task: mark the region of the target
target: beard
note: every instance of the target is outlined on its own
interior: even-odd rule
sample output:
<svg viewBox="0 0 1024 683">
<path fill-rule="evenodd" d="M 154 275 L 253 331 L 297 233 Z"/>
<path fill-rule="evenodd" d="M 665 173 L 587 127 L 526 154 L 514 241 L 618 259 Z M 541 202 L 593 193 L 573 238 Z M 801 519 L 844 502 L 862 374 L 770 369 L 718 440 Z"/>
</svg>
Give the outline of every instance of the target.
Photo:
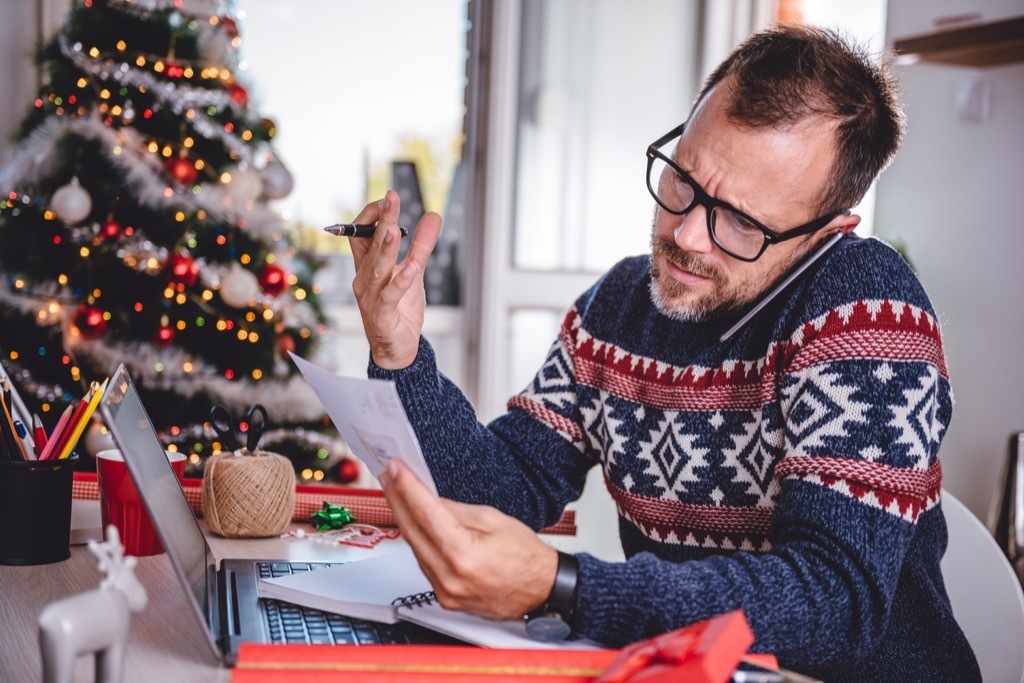
<svg viewBox="0 0 1024 683">
<path fill-rule="evenodd" d="M 659 312 L 674 320 L 684 322 L 698 322 L 742 307 L 750 303 L 766 291 L 796 263 L 803 257 L 805 250 L 798 250 L 789 257 L 761 275 L 754 274 L 732 281 L 722 269 L 694 254 L 680 249 L 672 238 L 656 234 L 654 221 L 652 222 L 651 241 L 651 257 L 649 262 L 650 282 L 649 288 L 652 301 Z M 668 274 L 663 272 L 659 264 L 662 259 L 672 262 L 681 268 L 701 277 L 708 278 L 712 287 L 710 291 L 699 294 L 697 288 L 677 281 Z M 754 262 L 744 265 L 754 267 Z"/>
</svg>

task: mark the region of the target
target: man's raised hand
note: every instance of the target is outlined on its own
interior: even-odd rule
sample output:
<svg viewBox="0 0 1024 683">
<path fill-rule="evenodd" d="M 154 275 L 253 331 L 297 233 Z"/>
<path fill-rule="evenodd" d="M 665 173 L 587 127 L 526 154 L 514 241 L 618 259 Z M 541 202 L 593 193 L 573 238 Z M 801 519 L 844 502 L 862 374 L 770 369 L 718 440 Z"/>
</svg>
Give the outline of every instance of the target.
<svg viewBox="0 0 1024 683">
<path fill-rule="evenodd" d="M 377 227 L 372 240 L 350 239 L 356 272 L 353 288 L 374 362 L 384 369 L 401 369 L 414 362 L 418 349 L 426 304 L 423 276 L 427 261 L 437 241 L 441 228 L 441 216 L 432 212 L 425 214 L 415 229 L 410 247 L 402 263 L 397 263 L 400 241 L 397 222 L 400 211 L 400 200 L 396 192 L 389 189 L 382 200 L 367 205 L 355 219 L 356 223 L 376 223 Z"/>
</svg>

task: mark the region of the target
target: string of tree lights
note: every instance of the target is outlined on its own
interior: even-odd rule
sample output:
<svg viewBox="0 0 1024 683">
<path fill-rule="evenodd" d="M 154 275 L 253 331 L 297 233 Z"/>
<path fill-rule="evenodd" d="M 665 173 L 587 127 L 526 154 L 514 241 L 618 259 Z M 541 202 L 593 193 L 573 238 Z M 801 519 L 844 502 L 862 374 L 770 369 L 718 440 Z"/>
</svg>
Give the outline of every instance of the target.
<svg viewBox="0 0 1024 683">
<path fill-rule="evenodd" d="M 241 415 L 252 402 L 266 405 L 272 421 L 261 446 L 290 457 L 302 478 L 349 481 L 357 475 L 319 403 L 286 355 L 291 351 L 310 356 L 326 328 L 313 280 L 318 261 L 289 245 L 287 227 L 268 202 L 290 194 L 292 175 L 274 152 L 275 123 L 251 109 L 248 91 L 238 79 L 240 35 L 231 4 L 216 0 L 78 0 L 58 34 L 39 54 L 46 81 L 22 123 L 13 149 L 0 163 L 0 355 L 31 409 L 50 427 L 69 402 L 123 361 L 128 367 L 168 449 L 188 452 L 194 467 L 222 448 L 207 418 L 213 402 Z M 91 453 L 109 444 L 98 422 L 83 441 Z"/>
</svg>

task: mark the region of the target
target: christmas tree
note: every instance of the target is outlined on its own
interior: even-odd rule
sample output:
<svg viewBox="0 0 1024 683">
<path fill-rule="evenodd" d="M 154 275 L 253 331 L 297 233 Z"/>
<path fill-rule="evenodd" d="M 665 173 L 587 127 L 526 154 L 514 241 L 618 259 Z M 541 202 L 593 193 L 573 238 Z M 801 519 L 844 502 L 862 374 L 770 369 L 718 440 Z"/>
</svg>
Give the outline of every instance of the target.
<svg viewBox="0 0 1024 683">
<path fill-rule="evenodd" d="M 56 37 L 39 54 L 46 82 L 17 133 L 14 147 L 0 165 L 0 357 L 26 403 L 51 428 L 66 405 L 124 361 L 167 448 L 188 452 L 194 466 L 222 446 L 208 421 L 212 404 L 221 404 L 238 417 L 254 402 L 267 407 L 271 424 L 260 446 L 290 456 L 307 478 L 323 479 L 340 457 L 344 446 L 326 426 L 322 408 L 287 356 L 288 351 L 310 356 L 326 324 L 312 279 L 318 263 L 288 246 L 286 226 L 268 203 L 291 192 L 292 176 L 273 152 L 274 122 L 251 109 L 248 91 L 238 77 L 240 36 L 231 5 L 213 0 L 79 0 Z M 97 423 L 77 450 L 95 450 L 106 443 Z"/>
</svg>

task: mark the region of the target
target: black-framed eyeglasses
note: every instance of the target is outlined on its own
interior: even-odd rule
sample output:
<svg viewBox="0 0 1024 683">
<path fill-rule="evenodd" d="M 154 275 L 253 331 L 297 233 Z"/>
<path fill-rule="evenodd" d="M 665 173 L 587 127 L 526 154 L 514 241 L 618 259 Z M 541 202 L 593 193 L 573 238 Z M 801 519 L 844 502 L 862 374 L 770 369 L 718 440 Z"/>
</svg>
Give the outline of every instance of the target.
<svg viewBox="0 0 1024 683">
<path fill-rule="evenodd" d="M 705 207 L 709 234 L 713 242 L 725 253 L 737 259 L 748 262 L 756 261 L 770 245 L 814 232 L 824 227 L 843 212 L 833 212 L 791 229 L 780 232 L 772 231 L 758 221 L 726 203 L 707 194 L 693 178 L 660 149 L 684 132 L 685 122 L 649 145 L 647 152 L 647 183 L 649 191 L 663 209 L 674 215 L 683 215 L 697 205 Z"/>
</svg>

